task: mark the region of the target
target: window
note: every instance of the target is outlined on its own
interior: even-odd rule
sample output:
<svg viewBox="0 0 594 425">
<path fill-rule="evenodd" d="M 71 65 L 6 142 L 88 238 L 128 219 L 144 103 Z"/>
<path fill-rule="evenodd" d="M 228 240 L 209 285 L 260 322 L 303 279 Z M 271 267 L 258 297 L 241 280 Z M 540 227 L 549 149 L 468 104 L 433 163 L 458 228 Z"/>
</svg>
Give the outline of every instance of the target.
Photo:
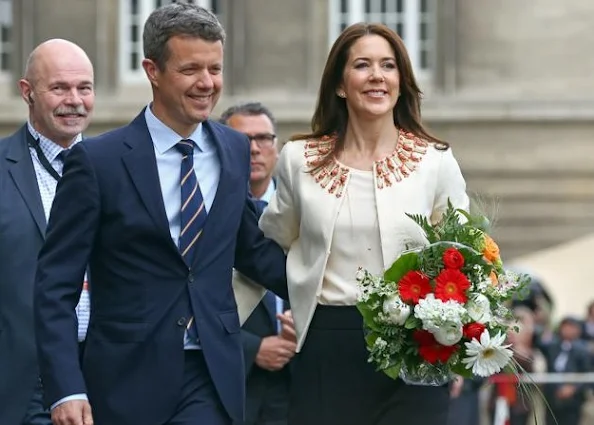
<svg viewBox="0 0 594 425">
<path fill-rule="evenodd" d="M 0 77 L 9 74 L 11 70 L 12 36 L 12 0 L 0 0 Z"/>
<path fill-rule="evenodd" d="M 120 77 L 122 81 L 129 82 L 142 81 L 144 74 L 141 64 L 143 57 L 142 32 L 145 21 L 153 10 L 166 4 L 172 3 L 176 0 L 120 0 L 120 35 L 121 39 L 120 46 Z M 211 10 L 215 13 L 219 13 L 219 0 L 186 0 L 190 3 L 195 3 Z"/>
<path fill-rule="evenodd" d="M 383 23 L 397 32 L 405 42 L 414 68 L 418 77 L 425 77 L 431 69 L 431 65 L 432 16 L 432 11 L 430 7 L 434 4 L 434 0 L 330 0 L 330 40 L 332 44 L 340 33 L 349 25 L 359 22 L 370 22 Z"/>
</svg>

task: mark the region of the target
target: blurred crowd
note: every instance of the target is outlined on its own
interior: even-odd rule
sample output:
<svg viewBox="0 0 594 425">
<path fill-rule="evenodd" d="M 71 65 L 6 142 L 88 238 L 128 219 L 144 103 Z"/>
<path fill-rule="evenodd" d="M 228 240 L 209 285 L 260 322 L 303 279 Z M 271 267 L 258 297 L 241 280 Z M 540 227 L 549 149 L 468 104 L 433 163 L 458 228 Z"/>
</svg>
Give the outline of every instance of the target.
<svg viewBox="0 0 594 425">
<path fill-rule="evenodd" d="M 518 324 L 517 332 L 509 333 L 508 338 L 514 347 L 514 356 L 523 377 L 522 382 L 512 375 L 500 374 L 488 379 L 466 380 L 457 385 L 453 384 L 451 393 L 452 403 L 448 425 L 541 425 L 589 425 L 594 423 L 593 406 L 594 374 L 590 376 L 594 371 L 594 300 L 583 316 L 565 316 L 556 324 L 553 319 L 554 302 L 543 283 L 533 278 L 527 295 L 513 304 L 513 312 Z"/>
</svg>

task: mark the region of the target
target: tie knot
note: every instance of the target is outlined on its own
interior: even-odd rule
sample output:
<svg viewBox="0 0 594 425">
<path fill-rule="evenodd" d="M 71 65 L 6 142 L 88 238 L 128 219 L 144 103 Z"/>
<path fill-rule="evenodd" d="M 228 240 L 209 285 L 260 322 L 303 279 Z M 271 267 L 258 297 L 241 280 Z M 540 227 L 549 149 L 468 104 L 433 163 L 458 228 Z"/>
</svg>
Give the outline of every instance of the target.
<svg viewBox="0 0 594 425">
<path fill-rule="evenodd" d="M 65 149 L 58 153 L 57 158 L 58 159 L 63 162 L 65 162 L 66 158 L 69 154 L 70 153 L 70 149 Z"/>
<path fill-rule="evenodd" d="M 184 156 L 192 156 L 193 154 L 194 147 L 194 143 L 192 140 L 188 139 L 183 139 L 175 145 L 175 148 Z"/>
</svg>

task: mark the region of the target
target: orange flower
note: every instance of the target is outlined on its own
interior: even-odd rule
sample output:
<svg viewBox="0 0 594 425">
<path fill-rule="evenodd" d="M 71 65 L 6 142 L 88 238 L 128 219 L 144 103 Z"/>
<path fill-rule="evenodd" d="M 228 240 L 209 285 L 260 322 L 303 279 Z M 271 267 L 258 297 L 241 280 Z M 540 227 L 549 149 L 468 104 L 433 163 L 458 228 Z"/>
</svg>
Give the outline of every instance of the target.
<svg viewBox="0 0 594 425">
<path fill-rule="evenodd" d="M 497 274 L 493 271 L 491 271 L 490 276 L 491 281 L 494 286 L 498 285 L 498 279 Z"/>
<path fill-rule="evenodd" d="M 499 248 L 495 241 L 488 235 L 484 234 L 484 245 L 482 254 L 488 261 L 493 262 L 499 260 L 500 256 Z"/>
</svg>

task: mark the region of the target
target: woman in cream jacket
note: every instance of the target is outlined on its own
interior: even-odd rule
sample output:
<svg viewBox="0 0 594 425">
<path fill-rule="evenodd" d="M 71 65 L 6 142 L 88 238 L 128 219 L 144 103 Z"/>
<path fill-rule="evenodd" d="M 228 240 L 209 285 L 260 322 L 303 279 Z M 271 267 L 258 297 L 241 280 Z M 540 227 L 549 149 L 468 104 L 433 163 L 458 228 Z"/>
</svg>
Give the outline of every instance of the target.
<svg viewBox="0 0 594 425">
<path fill-rule="evenodd" d="M 448 396 L 447 387 L 406 386 L 401 380 L 393 381 L 368 363 L 361 317 L 355 306 L 357 297 L 356 274 L 359 265 L 380 274 L 408 247 L 423 244 L 425 240 L 420 229 L 405 213 L 423 214 L 435 222 L 446 209 L 448 198 L 458 208 L 468 208 L 464 179 L 448 145 L 430 135 L 421 124 L 419 108 L 420 96 L 405 47 L 397 34 L 383 25 L 357 24 L 346 29 L 337 39 L 330 53 L 322 79 L 317 107 L 312 122 L 313 132 L 287 143 L 281 153 L 278 165 L 276 193 L 259 223 L 266 236 L 278 242 L 287 252 L 287 279 L 299 353 L 294 362 L 290 406 L 289 425 L 439 425 L 447 419 Z"/>
</svg>

